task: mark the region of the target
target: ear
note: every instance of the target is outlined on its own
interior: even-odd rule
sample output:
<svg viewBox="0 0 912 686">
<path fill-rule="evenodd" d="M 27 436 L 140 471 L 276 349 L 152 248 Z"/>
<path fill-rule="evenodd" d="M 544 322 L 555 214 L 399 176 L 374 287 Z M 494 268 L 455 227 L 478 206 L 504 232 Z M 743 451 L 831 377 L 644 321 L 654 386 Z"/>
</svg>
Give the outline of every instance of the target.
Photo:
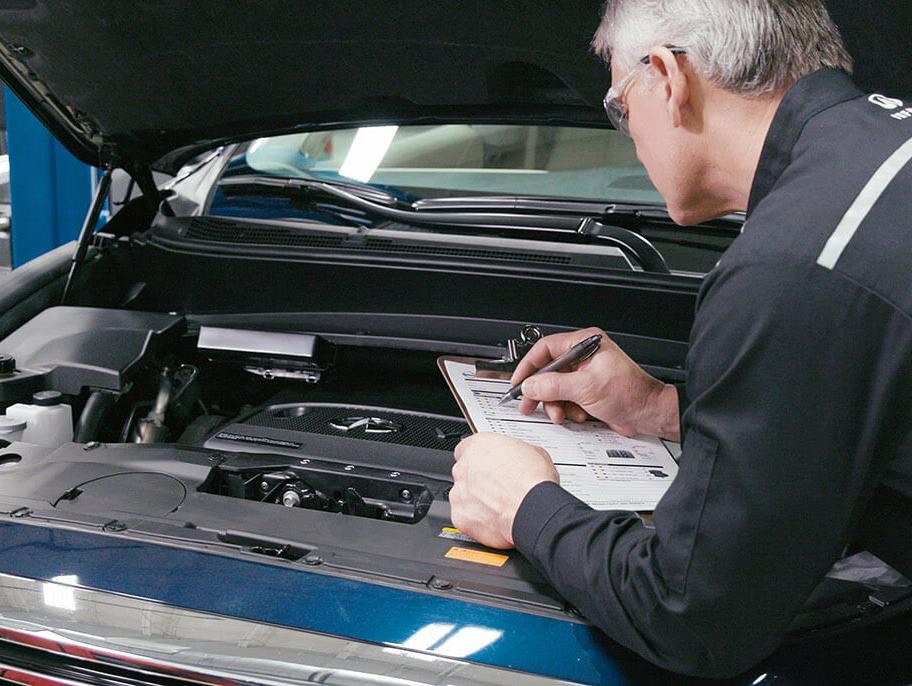
<svg viewBox="0 0 912 686">
<path fill-rule="evenodd" d="M 682 69 L 678 60 L 678 56 L 665 47 L 657 47 L 652 50 L 649 55 L 650 64 L 659 76 L 660 80 L 659 86 L 662 90 L 665 98 L 666 107 L 673 126 L 678 127 L 682 126 L 684 121 L 683 110 L 689 105 L 691 93 L 689 73 Z"/>
</svg>

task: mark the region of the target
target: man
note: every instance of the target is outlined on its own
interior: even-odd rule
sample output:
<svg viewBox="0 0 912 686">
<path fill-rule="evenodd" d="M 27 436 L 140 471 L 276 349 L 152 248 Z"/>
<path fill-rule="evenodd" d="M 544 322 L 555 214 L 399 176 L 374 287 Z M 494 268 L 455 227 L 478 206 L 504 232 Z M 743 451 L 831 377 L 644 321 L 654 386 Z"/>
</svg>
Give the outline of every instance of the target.
<svg viewBox="0 0 912 686">
<path fill-rule="evenodd" d="M 623 434 L 655 434 L 684 441 L 678 476 L 654 513 L 654 529 L 630 512 L 592 510 L 560 488 L 554 468 L 545 451 L 503 436 L 479 433 L 458 445 L 451 496 L 453 523 L 486 545 L 518 548 L 580 612 L 614 639 L 665 668 L 690 674 L 720 677 L 739 673 L 772 652 L 819 581 L 847 549 L 867 549 L 912 576 L 912 335 L 912 117 L 894 116 L 908 105 L 881 95 L 865 96 L 848 79 L 851 63 L 833 23 L 819 0 L 608 0 L 593 47 L 611 62 L 613 83 L 605 105 L 620 130 L 627 131 L 675 221 L 687 225 L 738 210 L 748 213 L 743 232 L 704 280 L 688 353 L 686 392 L 650 377 L 610 341 L 572 373 L 539 375 L 524 382 L 521 410 L 529 413 L 540 401 L 553 421 L 580 421 L 591 415 Z M 597 329 L 545 337 L 515 370 L 516 383 Z"/>
</svg>

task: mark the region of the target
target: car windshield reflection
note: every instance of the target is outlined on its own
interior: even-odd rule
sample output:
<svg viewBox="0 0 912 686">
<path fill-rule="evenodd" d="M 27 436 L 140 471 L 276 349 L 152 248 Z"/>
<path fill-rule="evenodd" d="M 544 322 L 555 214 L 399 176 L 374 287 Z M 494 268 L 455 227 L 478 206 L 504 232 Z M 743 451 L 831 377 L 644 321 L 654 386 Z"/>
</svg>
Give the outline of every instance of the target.
<svg viewBox="0 0 912 686">
<path fill-rule="evenodd" d="M 664 203 L 636 158 L 633 143 L 613 130 L 578 127 L 450 124 L 430 126 L 381 126 L 328 130 L 262 138 L 250 142 L 225 174 L 256 173 L 268 175 L 354 181 L 403 190 L 421 197 L 437 197 L 468 193 L 512 194 L 655 204 Z"/>
</svg>

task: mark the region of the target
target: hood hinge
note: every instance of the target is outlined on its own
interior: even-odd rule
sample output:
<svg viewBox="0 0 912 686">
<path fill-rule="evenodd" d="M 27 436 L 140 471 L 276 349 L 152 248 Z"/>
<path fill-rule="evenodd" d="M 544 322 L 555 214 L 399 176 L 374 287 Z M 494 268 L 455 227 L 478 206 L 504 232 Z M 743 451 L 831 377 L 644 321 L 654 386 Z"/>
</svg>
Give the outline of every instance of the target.
<svg viewBox="0 0 912 686">
<path fill-rule="evenodd" d="M 98 147 L 98 166 L 104 169 L 124 168 L 119 154 L 117 145 L 107 142 L 102 142 Z"/>
<path fill-rule="evenodd" d="M 127 172 L 140 189 L 150 208 L 155 211 L 163 198 L 163 196 L 157 188 L 150 166 L 138 163 L 130 163 L 122 157 L 118 146 L 110 142 L 104 142 L 98 147 L 99 165 L 109 171 L 119 168 Z"/>
<path fill-rule="evenodd" d="M 160 204 L 166 196 L 158 188 L 156 184 L 150 166 L 140 164 L 136 164 L 126 168 L 126 170 L 139 188 L 146 203 L 153 215 L 158 209 Z"/>
</svg>

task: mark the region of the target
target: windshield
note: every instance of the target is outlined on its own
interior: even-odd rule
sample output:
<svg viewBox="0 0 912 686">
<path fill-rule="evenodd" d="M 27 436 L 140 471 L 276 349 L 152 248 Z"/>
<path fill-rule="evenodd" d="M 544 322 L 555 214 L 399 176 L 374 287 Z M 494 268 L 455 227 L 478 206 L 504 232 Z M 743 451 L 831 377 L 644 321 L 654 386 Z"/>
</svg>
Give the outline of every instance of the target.
<svg viewBox="0 0 912 686">
<path fill-rule="evenodd" d="M 444 207 L 440 199 L 435 207 L 414 205 L 418 200 L 491 196 L 507 197 L 511 201 L 490 211 L 508 214 L 514 209 L 513 197 L 544 198 L 537 209 L 525 209 L 531 218 L 552 200 L 595 203 L 590 212 L 614 203 L 622 210 L 612 214 L 609 224 L 630 229 L 652 243 L 672 271 L 702 275 L 711 269 L 740 230 L 740 222 L 732 221 L 684 228 L 674 225 L 661 209 L 666 205 L 636 157 L 633 141 L 611 129 L 588 127 L 450 124 L 430 126 L 380 126 L 326 130 L 256 139 L 236 146 L 204 212 L 212 216 L 309 221 L 327 225 L 377 228 L 410 225 Z M 549 240 L 578 230 L 573 217 L 554 218 L 566 231 L 539 231 L 535 240 Z M 455 222 L 456 212 L 438 222 L 447 227 L 463 226 L 466 232 L 486 220 L 480 216 L 463 223 Z M 335 196 L 322 188 L 307 190 L 312 182 L 329 181 L 343 195 Z M 521 217 L 522 209 L 512 228 L 539 226 Z M 352 194 L 367 201 L 367 205 L 350 202 Z M 645 214 L 624 211 L 644 205 Z M 278 179 L 300 179 L 299 186 Z M 588 214 L 584 207 L 575 218 Z"/>
<path fill-rule="evenodd" d="M 241 147 L 224 176 L 252 173 L 285 177 L 301 177 L 369 183 L 410 199 L 483 194 L 537 196 L 653 204 L 664 204 L 636 158 L 633 142 L 613 130 L 577 127 L 451 124 L 430 126 L 387 126 L 338 129 L 257 139 Z"/>
</svg>

